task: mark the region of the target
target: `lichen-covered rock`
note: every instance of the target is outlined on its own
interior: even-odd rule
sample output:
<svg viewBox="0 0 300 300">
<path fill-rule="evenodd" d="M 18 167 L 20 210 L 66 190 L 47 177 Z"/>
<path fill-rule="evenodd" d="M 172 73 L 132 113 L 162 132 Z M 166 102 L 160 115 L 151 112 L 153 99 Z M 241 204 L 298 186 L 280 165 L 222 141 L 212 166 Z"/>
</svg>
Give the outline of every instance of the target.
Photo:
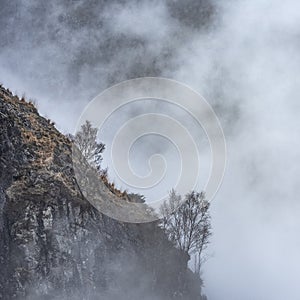
<svg viewBox="0 0 300 300">
<path fill-rule="evenodd" d="M 129 224 L 116 221 L 102 214 L 84 199 L 75 180 L 71 156 L 71 143 L 64 135 L 60 134 L 50 122 L 40 116 L 33 105 L 20 99 L 1 87 L 0 92 L 0 299 L 146 299 L 200 299 L 200 282 L 187 267 L 188 256 L 173 247 L 156 224 Z M 111 191 L 107 190 L 107 198 L 111 196 Z"/>
</svg>

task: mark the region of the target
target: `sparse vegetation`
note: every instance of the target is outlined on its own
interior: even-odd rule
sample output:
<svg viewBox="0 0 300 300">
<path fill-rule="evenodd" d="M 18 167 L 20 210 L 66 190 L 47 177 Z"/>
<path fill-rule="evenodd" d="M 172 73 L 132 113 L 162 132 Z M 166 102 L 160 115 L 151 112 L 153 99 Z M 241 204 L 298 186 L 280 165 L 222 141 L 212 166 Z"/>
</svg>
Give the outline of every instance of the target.
<svg viewBox="0 0 300 300">
<path fill-rule="evenodd" d="M 211 235 L 211 227 L 209 209 L 209 203 L 205 198 L 205 194 L 194 191 L 186 195 L 184 201 L 182 201 L 182 197 L 173 190 L 170 193 L 168 201 L 165 201 L 161 207 L 161 211 L 163 218 L 161 223 L 169 239 L 180 249 L 186 253 L 194 256 L 195 266 L 195 271 L 200 277 L 201 267 L 206 258 L 204 255 L 204 251 L 209 243 L 209 238 Z"/>
<path fill-rule="evenodd" d="M 105 145 L 101 142 L 97 142 L 97 128 L 92 127 L 92 125 L 90 121 L 86 121 L 86 123 L 81 126 L 81 130 L 76 133 L 73 140 L 75 144 L 86 159 L 91 166 L 95 168 L 99 171 L 101 170 L 102 154 L 105 149 Z"/>
<path fill-rule="evenodd" d="M 91 122 L 87 121 L 81 126 L 81 130 L 77 132 L 75 136 L 70 135 L 66 135 L 78 148 L 89 164 L 98 171 L 101 179 L 111 192 L 120 197 L 126 197 L 128 192 L 120 190 L 116 187 L 114 182 L 110 182 L 108 176 L 108 168 L 102 168 L 101 163 L 103 159 L 102 156 L 104 149 L 105 151 L 105 146 L 102 142 L 97 142 L 97 128 L 92 127 Z"/>
</svg>

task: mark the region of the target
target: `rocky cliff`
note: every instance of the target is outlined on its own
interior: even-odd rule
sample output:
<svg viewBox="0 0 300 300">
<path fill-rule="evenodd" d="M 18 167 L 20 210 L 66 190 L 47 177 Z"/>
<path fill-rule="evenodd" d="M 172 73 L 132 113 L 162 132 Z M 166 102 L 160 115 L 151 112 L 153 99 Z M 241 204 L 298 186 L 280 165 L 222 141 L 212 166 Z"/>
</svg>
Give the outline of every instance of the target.
<svg viewBox="0 0 300 300">
<path fill-rule="evenodd" d="M 1 87 L 0 92 L 0 299 L 154 299 L 200 299 L 200 281 L 187 267 L 188 257 L 171 245 L 156 223 L 142 224 L 131 224 L 118 222 L 102 214 L 91 205 L 82 195 L 75 180 L 71 157 L 71 142 L 63 135 L 57 131 L 52 123 L 39 115 L 35 107 Z M 108 199 L 111 192 L 107 189 Z"/>
</svg>

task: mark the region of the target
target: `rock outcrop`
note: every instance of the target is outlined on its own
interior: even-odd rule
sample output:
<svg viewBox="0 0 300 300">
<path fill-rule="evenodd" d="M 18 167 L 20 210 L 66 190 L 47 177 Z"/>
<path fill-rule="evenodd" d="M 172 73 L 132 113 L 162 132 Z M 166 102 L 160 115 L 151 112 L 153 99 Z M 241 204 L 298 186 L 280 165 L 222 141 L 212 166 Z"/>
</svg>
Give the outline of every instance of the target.
<svg viewBox="0 0 300 300">
<path fill-rule="evenodd" d="M 13 95 L 1 86 L 0 91 L 0 299 L 145 299 L 201 299 L 200 290 L 200 280 L 186 267 L 189 257 L 175 248 L 166 238 L 163 232 L 155 223 L 141 224 L 131 224 L 119 222 L 102 214 L 91 205 L 82 195 L 75 180 L 71 155 L 71 143 L 67 137 L 57 131 L 52 123 L 39 115 L 34 105 Z M 107 188 L 107 197 L 112 193 Z"/>
</svg>

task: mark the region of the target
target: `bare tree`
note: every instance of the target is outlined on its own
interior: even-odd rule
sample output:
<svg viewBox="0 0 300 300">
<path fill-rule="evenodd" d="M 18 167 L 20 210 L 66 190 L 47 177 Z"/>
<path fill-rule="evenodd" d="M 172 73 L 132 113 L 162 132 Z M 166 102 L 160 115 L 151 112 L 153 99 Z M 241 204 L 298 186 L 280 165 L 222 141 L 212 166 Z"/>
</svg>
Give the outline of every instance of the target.
<svg viewBox="0 0 300 300">
<path fill-rule="evenodd" d="M 203 253 L 209 242 L 209 238 L 211 235 L 211 227 L 209 211 L 209 203 L 205 198 L 205 194 L 202 192 L 200 193 L 193 191 L 185 196 L 184 202 L 182 204 L 182 197 L 173 190 L 170 193 L 168 201 L 165 201 L 161 208 L 161 212 L 163 217 L 162 221 L 162 225 L 169 239 L 176 244 L 178 248 L 190 255 L 194 254 L 195 264 L 195 272 L 200 275 L 201 267 L 205 259 Z"/>
<path fill-rule="evenodd" d="M 105 149 L 105 145 L 104 144 L 100 142 L 99 144 L 97 141 L 97 128 L 93 128 L 90 122 L 86 120 L 86 123 L 81 126 L 81 130 L 77 132 L 73 140 L 76 145 L 91 166 L 96 168 L 100 173 L 101 170 L 102 154 Z"/>
</svg>

